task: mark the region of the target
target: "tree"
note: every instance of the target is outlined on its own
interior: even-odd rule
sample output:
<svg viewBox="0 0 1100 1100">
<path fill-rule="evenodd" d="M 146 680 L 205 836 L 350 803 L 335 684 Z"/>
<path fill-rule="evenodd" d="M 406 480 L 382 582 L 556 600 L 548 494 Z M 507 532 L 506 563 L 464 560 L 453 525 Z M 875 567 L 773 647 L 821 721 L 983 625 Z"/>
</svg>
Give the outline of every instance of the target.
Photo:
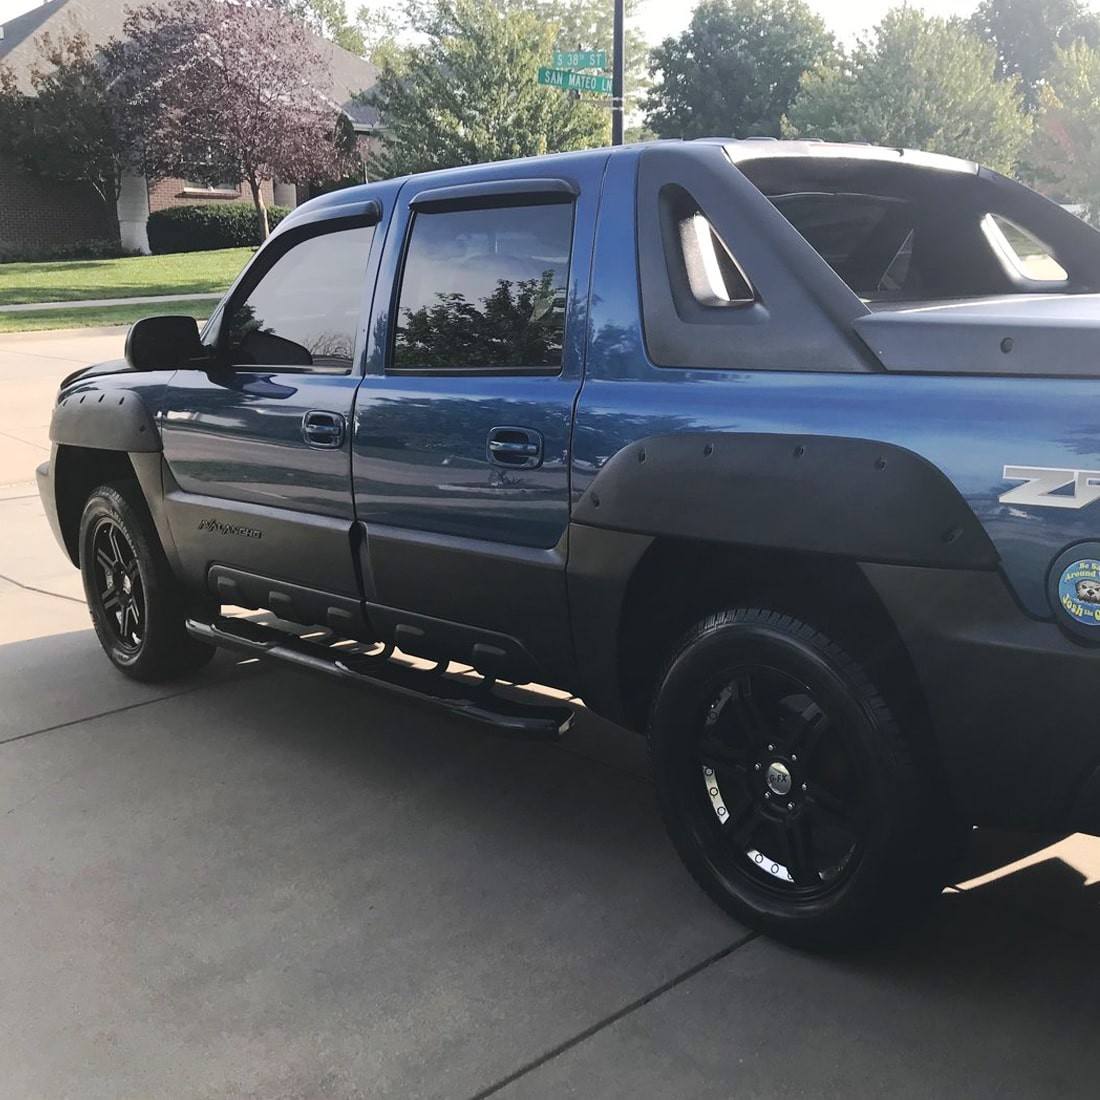
<svg viewBox="0 0 1100 1100">
<path fill-rule="evenodd" d="M 1100 50 L 1089 46 L 1084 40 L 1079 40 L 1065 50 L 1057 49 L 1047 72 L 1047 84 L 1041 89 L 1039 118 L 1031 160 L 1043 166 L 1045 181 L 1054 185 L 1062 199 L 1085 203 L 1093 220 L 1100 215 Z"/>
<path fill-rule="evenodd" d="M 31 94 L 20 91 L 14 71 L 0 64 L 0 151 L 31 176 L 49 180 L 90 185 L 104 205 L 106 220 L 117 240 L 117 205 L 123 173 L 131 159 L 131 149 L 121 122 L 123 112 L 106 79 L 86 35 L 66 33 L 56 39 L 45 33 L 37 43 L 41 60 L 30 71 Z"/>
<path fill-rule="evenodd" d="M 298 183 L 320 183 L 345 175 L 353 161 L 354 135 L 342 111 L 317 90 L 325 85 L 320 59 L 304 26 L 282 11 L 255 4 L 224 3 L 219 0 L 174 0 L 129 11 L 124 26 L 125 39 L 112 39 L 103 51 L 115 94 L 124 101 L 137 159 L 149 176 L 178 176 L 210 183 L 244 180 L 249 186 L 258 217 L 261 241 L 270 231 L 261 183 L 268 178 Z"/>
<path fill-rule="evenodd" d="M 1033 129 L 1015 82 L 995 80 L 995 50 L 967 33 L 960 24 L 926 16 L 908 7 L 890 11 L 868 41 L 861 41 L 840 65 L 821 66 L 806 75 L 783 127 L 786 135 L 914 148 L 973 159 L 1010 174 L 1014 170 Z"/>
<path fill-rule="evenodd" d="M 659 138 L 712 136 L 779 136 L 781 120 L 796 94 L 804 72 L 833 59 L 836 44 L 822 21 L 803 0 L 701 0 L 693 15 L 690 25 L 679 37 L 665 39 L 652 53 L 650 71 L 659 78 L 646 102 L 647 123 Z"/>
<path fill-rule="evenodd" d="M 406 50 L 400 40 L 405 24 L 404 17 L 387 8 L 372 8 L 362 4 L 356 12 L 355 27 L 364 42 L 361 55 L 381 69 L 387 65 L 396 70 L 402 69 Z"/>
<path fill-rule="evenodd" d="M 608 111 L 557 89 L 537 85 L 535 78 L 539 65 L 548 65 L 558 44 L 558 27 L 505 0 L 433 0 L 418 11 L 413 29 L 424 37 L 424 44 L 408 48 L 402 68 L 387 64 L 365 101 L 378 108 L 385 131 L 384 143 L 370 161 L 371 173 L 385 177 L 440 168 L 577 149 L 607 142 L 609 134 Z"/>
<path fill-rule="evenodd" d="M 391 7 L 373 7 L 361 3 L 351 20 L 344 0 L 271 0 L 280 8 L 304 24 L 312 33 L 364 58 L 381 67 L 386 59 L 397 60 L 403 49 L 399 40 L 407 25 L 407 16 Z M 406 0 L 415 8 L 420 0 Z"/>
<path fill-rule="evenodd" d="M 1039 105 L 1042 84 L 1057 59 L 1057 52 L 1082 38 L 1092 47 L 1100 46 L 1100 17 L 1079 0 L 983 0 L 968 24 L 972 32 L 993 46 L 997 52 L 997 74 L 1000 79 L 1020 79 L 1028 108 L 1034 111 Z"/>
<path fill-rule="evenodd" d="M 349 22 L 347 10 L 343 0 L 279 0 L 279 6 L 317 35 L 335 43 L 345 49 L 360 56 L 367 56 L 367 45 L 362 29 L 355 23 Z"/>
</svg>

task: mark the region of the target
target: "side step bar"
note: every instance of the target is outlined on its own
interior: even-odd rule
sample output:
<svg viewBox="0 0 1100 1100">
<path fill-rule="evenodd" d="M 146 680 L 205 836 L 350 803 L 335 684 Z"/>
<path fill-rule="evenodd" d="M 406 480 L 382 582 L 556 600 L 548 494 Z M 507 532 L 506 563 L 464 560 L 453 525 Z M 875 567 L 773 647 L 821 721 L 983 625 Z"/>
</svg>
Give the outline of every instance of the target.
<svg viewBox="0 0 1100 1100">
<path fill-rule="evenodd" d="M 446 663 L 427 671 L 391 658 L 392 646 L 377 655 L 330 644 L 340 640 L 331 635 L 315 640 L 249 620 L 218 616 L 210 621 L 190 619 L 185 624 L 190 635 L 206 643 L 285 661 L 304 668 L 383 689 L 402 696 L 423 700 L 485 725 L 498 735 L 524 740 L 556 741 L 571 727 L 574 711 L 561 705 L 533 705 L 503 697 L 493 692 L 494 681 L 486 677 L 478 683 L 446 675 Z"/>
</svg>

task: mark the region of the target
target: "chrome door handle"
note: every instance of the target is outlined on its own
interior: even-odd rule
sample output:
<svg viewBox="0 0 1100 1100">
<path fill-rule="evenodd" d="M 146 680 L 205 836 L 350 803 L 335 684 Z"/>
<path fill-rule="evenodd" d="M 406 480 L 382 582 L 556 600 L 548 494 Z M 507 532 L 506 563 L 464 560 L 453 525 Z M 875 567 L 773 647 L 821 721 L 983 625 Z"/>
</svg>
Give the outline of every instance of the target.
<svg viewBox="0 0 1100 1100">
<path fill-rule="evenodd" d="M 492 429 L 489 434 L 487 444 L 487 457 L 491 464 L 505 466 L 516 469 L 532 469 L 541 466 L 543 459 L 543 442 L 541 434 L 534 430 L 520 427 L 500 426 Z"/>
<path fill-rule="evenodd" d="M 307 444 L 313 447 L 325 449 L 336 449 L 342 446 L 345 437 L 346 425 L 345 419 L 341 414 L 320 410 L 306 412 L 302 421 L 302 437 Z"/>
<path fill-rule="evenodd" d="M 495 455 L 536 456 L 539 452 L 538 444 L 497 440 L 489 440 L 489 450 Z"/>
</svg>

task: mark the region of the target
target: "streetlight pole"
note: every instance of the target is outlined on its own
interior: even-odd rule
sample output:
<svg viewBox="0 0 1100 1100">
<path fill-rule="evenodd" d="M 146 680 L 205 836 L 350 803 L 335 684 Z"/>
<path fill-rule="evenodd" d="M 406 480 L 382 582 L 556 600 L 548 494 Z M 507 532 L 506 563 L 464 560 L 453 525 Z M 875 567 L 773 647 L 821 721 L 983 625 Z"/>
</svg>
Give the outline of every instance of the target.
<svg viewBox="0 0 1100 1100">
<path fill-rule="evenodd" d="M 612 146 L 623 145 L 623 107 L 624 85 L 624 10 L 625 0 L 614 0 L 613 46 L 612 101 Z"/>
</svg>

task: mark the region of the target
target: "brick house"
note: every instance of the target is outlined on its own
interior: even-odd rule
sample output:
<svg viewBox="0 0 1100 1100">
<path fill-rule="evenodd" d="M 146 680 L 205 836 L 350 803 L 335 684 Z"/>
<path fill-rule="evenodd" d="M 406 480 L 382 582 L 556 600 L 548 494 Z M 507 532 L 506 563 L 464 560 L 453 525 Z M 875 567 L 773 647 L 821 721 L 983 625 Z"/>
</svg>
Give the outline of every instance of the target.
<svg viewBox="0 0 1100 1100">
<path fill-rule="evenodd" d="M 83 240 L 106 238 L 112 231 L 102 203 L 90 185 L 53 183 L 28 176 L 14 166 L 0 159 L 0 247 L 52 248 Z M 113 36 L 120 36 L 128 4 L 123 0 L 51 0 L 0 26 L 0 62 L 12 68 L 23 86 L 29 91 L 29 71 L 40 59 L 37 40 L 44 32 L 56 37 L 81 30 L 94 43 L 103 43 Z M 196 203 L 252 202 L 250 192 L 244 185 L 213 188 L 181 179 L 164 179 L 150 183 L 138 175 L 124 178 L 118 205 L 118 217 L 123 246 L 148 252 L 146 222 L 149 212 L 176 205 Z M 355 102 L 352 96 L 373 86 L 378 72 L 372 64 L 332 43 L 315 37 L 315 44 L 324 61 L 329 86 L 320 90 L 346 113 L 364 147 L 379 130 L 376 112 Z M 264 183 L 265 202 L 295 206 L 298 198 L 294 185 L 271 181 Z"/>
</svg>

